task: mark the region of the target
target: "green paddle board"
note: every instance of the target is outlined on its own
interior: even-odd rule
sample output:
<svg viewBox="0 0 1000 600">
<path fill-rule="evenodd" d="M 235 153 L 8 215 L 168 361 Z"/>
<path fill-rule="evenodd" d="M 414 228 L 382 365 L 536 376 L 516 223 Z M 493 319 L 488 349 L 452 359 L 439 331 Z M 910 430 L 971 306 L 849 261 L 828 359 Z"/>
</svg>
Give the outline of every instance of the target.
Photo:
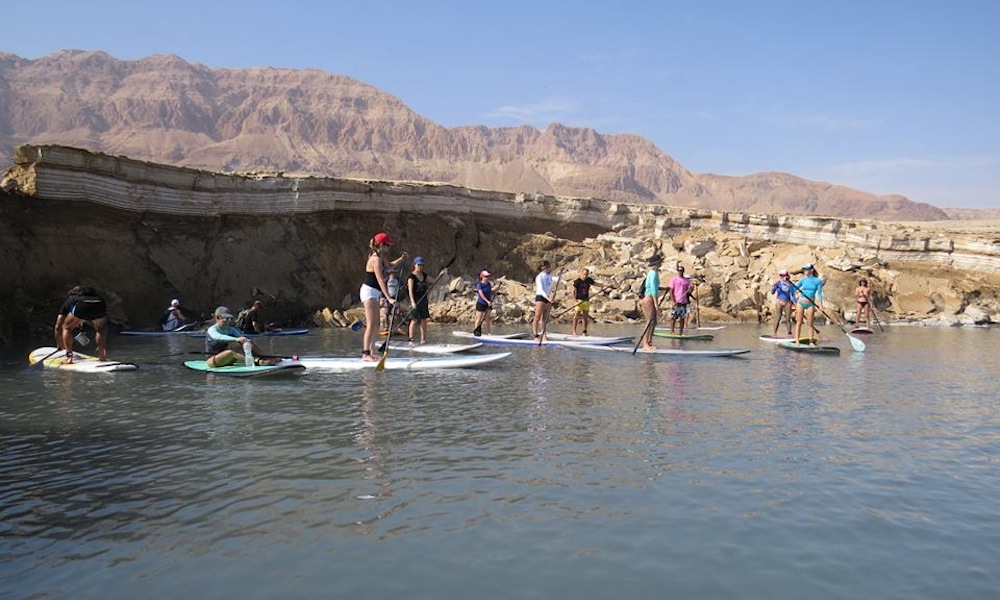
<svg viewBox="0 0 1000 600">
<path fill-rule="evenodd" d="M 838 355 L 840 354 L 840 348 L 833 346 L 823 346 L 812 344 L 799 344 L 792 341 L 785 341 L 777 344 L 779 347 L 799 352 L 823 354 Z"/>
<path fill-rule="evenodd" d="M 256 366 L 248 367 L 242 364 L 236 364 L 225 367 L 209 367 L 206 361 L 200 360 L 185 361 L 184 365 L 189 369 L 209 373 L 234 377 L 256 377 L 292 373 L 306 369 L 304 364 L 296 360 L 285 359 L 275 365 L 265 366 Z"/>
<path fill-rule="evenodd" d="M 674 334 L 667 331 L 654 330 L 653 336 L 663 337 L 671 339 L 686 340 L 691 340 L 710 341 L 714 339 L 713 334 Z"/>
</svg>

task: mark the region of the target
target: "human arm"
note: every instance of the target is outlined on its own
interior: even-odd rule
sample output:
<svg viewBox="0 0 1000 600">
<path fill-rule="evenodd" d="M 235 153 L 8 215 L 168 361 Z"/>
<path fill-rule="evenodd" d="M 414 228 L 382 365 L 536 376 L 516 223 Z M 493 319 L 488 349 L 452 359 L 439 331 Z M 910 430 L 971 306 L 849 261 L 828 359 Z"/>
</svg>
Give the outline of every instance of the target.
<svg viewBox="0 0 1000 600">
<path fill-rule="evenodd" d="M 417 305 L 417 300 L 415 292 L 415 279 L 413 275 L 410 275 L 407 279 L 407 287 L 410 305 L 414 307 Z"/>
<path fill-rule="evenodd" d="M 369 258 L 367 266 L 370 271 L 374 273 L 380 290 L 387 301 L 391 304 L 395 303 L 395 299 L 390 297 L 386 281 L 383 272 L 383 262 L 380 256 L 376 254 Z"/>
<path fill-rule="evenodd" d="M 213 325 L 206 331 L 206 335 L 214 341 L 229 343 L 237 342 L 238 343 L 243 343 L 247 341 L 246 337 L 240 334 L 238 330 L 230 326 L 220 327 L 217 325 Z"/>
<path fill-rule="evenodd" d="M 397 259 L 388 262 L 389 265 L 394 267 L 396 266 L 404 260 L 408 255 L 405 251 L 401 253 L 401 254 Z"/>
</svg>

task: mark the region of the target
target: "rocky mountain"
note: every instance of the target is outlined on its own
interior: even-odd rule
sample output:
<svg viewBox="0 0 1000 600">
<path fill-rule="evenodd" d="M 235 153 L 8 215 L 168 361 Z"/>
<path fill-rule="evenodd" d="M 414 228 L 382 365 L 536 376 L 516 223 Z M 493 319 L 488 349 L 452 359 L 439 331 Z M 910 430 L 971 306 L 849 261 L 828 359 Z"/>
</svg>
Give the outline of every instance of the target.
<svg viewBox="0 0 1000 600">
<path fill-rule="evenodd" d="M 132 61 L 120 60 L 101 52 L 63 51 L 35 60 L 0 53 L 0 164 L 8 164 L 16 144 L 62 144 L 162 163 L 221 171 L 277 171 L 335 177 L 442 182 L 467 187 L 509 192 L 524 192 L 713 209 L 873 218 L 885 220 L 946 220 L 949 216 L 938 208 L 897 196 L 882 196 L 780 173 L 765 173 L 736 177 L 694 173 L 642 137 L 624 134 L 604 135 L 588 128 L 576 128 L 553 124 L 542 131 L 532 127 L 443 127 L 411 111 L 396 97 L 356 80 L 319 71 L 266 68 L 214 69 L 163 54 Z"/>
</svg>

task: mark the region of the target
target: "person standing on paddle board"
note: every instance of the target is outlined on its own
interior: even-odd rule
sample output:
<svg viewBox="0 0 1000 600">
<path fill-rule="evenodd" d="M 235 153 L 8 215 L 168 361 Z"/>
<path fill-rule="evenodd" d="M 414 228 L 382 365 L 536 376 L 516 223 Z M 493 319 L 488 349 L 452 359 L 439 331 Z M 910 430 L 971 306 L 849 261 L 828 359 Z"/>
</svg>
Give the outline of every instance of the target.
<svg viewBox="0 0 1000 600">
<path fill-rule="evenodd" d="M 533 338 L 538 338 L 545 332 L 553 300 L 552 289 L 553 282 L 559 279 L 551 275 L 551 263 L 546 260 L 539 265 L 539 272 L 536 276 L 535 281 L 535 309 L 532 330 Z"/>
<path fill-rule="evenodd" d="M 871 329 L 872 323 L 871 298 L 871 289 L 866 278 L 861 278 L 855 292 L 855 296 L 857 304 L 855 320 L 855 325 L 860 328 L 863 324 L 869 329 Z M 861 320 L 864 316 L 864 321 Z"/>
<path fill-rule="evenodd" d="M 446 268 L 441 270 L 437 276 L 429 276 L 424 269 L 424 257 L 418 256 L 413 259 L 413 272 L 408 276 L 407 284 L 409 299 L 411 307 L 410 311 L 411 317 L 408 330 L 409 342 L 413 343 L 415 330 L 419 330 L 419 344 L 426 344 L 427 324 L 430 317 L 428 293 L 430 285 L 434 284 L 447 272 Z"/>
<path fill-rule="evenodd" d="M 92 287 L 82 286 L 74 286 L 70 291 L 68 297 L 60 309 L 56 322 L 56 329 L 61 328 L 61 346 L 65 351 L 64 363 L 74 363 L 73 352 L 73 331 L 81 327 L 85 324 L 89 324 L 94 328 L 99 360 L 106 361 L 106 345 L 107 313 L 105 300 Z"/>
<path fill-rule="evenodd" d="M 573 336 L 577 336 L 578 323 L 582 322 L 583 326 L 583 335 L 588 335 L 588 325 L 590 318 L 589 313 L 590 309 L 589 294 L 591 286 L 598 285 L 589 275 L 589 269 L 582 269 L 578 278 L 573 281 L 574 295 L 574 299 L 577 303 L 574 307 L 573 323 Z"/>
<path fill-rule="evenodd" d="M 391 308 L 397 300 L 389 293 L 384 272 L 388 266 L 396 266 L 408 255 L 404 252 L 395 261 L 388 261 L 384 256 L 394 243 L 388 233 L 379 232 L 369 242 L 369 253 L 365 266 L 365 278 L 360 288 L 360 298 L 363 304 L 365 312 L 365 330 L 363 335 L 362 360 L 373 362 L 379 360 L 373 356 L 374 342 L 379 325 L 379 302 L 383 297 Z"/>
<path fill-rule="evenodd" d="M 779 278 L 773 285 L 769 293 L 776 296 L 775 305 L 776 317 L 772 337 L 778 337 L 778 331 L 781 321 L 783 315 L 786 315 L 788 335 L 791 336 L 793 324 L 793 311 L 796 301 L 796 292 L 790 281 L 790 275 L 787 269 L 782 269 L 778 272 Z"/>
<path fill-rule="evenodd" d="M 486 335 L 492 335 L 493 286 L 490 280 L 491 274 L 488 270 L 484 270 L 479 273 L 479 281 L 476 286 L 476 303 L 475 305 L 476 317 L 475 325 L 473 331 L 474 336 L 478 336 L 482 335 L 482 328 L 485 323 L 486 327 Z"/>
<path fill-rule="evenodd" d="M 662 257 L 658 254 L 654 254 L 648 261 L 649 269 L 644 280 L 640 305 L 647 321 L 643 340 L 641 340 L 644 350 L 657 350 L 652 340 L 658 317 L 657 313 L 658 307 L 657 299 L 660 293 L 659 269 L 663 261 Z"/>
<path fill-rule="evenodd" d="M 205 352 L 210 355 L 206 361 L 209 367 L 224 367 L 232 365 L 245 359 L 243 344 L 249 340 L 241 331 L 234 326 L 235 318 L 226 306 L 218 306 L 214 313 L 214 324 L 207 329 L 205 340 Z M 252 345 L 252 353 L 254 357 L 254 364 L 258 366 L 274 365 L 281 360 L 277 358 L 263 358 L 257 347 Z"/>
<path fill-rule="evenodd" d="M 679 335 L 684 335 L 684 325 L 688 314 L 688 310 L 692 288 L 691 280 L 683 275 L 685 270 L 682 265 L 677 265 L 677 274 L 668 283 L 668 288 L 670 291 L 674 304 L 671 314 L 671 334 L 674 334 L 679 322 L 679 331 L 675 332 Z"/>
<path fill-rule="evenodd" d="M 799 294 L 796 310 L 795 342 L 800 343 L 803 320 L 808 322 L 807 332 L 810 336 L 814 330 L 814 318 L 817 309 L 823 310 L 822 302 L 823 298 L 823 282 L 819 277 L 818 273 L 810 262 L 801 267 L 804 277 L 796 283 L 795 287 Z"/>
</svg>

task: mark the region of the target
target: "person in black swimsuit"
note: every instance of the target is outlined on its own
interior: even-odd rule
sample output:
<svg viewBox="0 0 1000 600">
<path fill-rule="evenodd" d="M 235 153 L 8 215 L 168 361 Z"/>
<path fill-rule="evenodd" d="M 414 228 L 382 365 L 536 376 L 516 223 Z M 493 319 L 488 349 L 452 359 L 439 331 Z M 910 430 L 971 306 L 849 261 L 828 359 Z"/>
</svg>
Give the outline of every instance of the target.
<svg viewBox="0 0 1000 600">
<path fill-rule="evenodd" d="M 73 332 L 85 324 L 90 324 L 95 330 L 95 335 L 98 351 L 98 358 L 102 361 L 106 360 L 106 344 L 107 312 L 105 300 L 92 287 L 82 286 L 74 286 L 70 291 L 68 297 L 60 309 L 56 322 L 56 329 L 61 328 L 61 347 L 66 350 L 65 362 L 73 362 Z"/>
</svg>

